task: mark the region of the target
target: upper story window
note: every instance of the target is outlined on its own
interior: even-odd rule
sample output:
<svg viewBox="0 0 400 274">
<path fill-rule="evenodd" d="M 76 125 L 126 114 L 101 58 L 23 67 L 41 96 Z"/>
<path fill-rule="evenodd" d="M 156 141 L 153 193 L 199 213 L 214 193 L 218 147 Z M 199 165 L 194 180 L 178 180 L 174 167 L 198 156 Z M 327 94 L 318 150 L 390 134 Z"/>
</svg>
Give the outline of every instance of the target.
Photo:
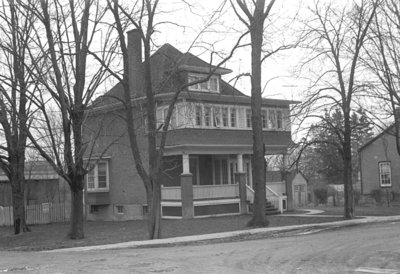
<svg viewBox="0 0 400 274">
<path fill-rule="evenodd" d="M 267 116 L 268 118 L 267 114 L 267 110 L 262 110 L 261 114 L 262 122 L 262 128 L 264 129 L 268 128 L 268 123 Z"/>
<path fill-rule="evenodd" d="M 213 128 L 236 129 L 252 129 L 252 110 L 248 106 L 226 105 L 185 102 L 178 102 L 175 106 L 172 112 L 169 129 L 192 128 L 192 127 L 201 128 Z M 289 109 L 275 107 L 273 108 L 263 107 L 261 113 L 262 130 L 286 130 L 290 131 Z M 158 127 L 164 123 L 168 110 L 168 106 L 160 106 L 156 111 Z"/>
<path fill-rule="evenodd" d="M 203 119 L 203 115 L 202 106 L 198 105 L 195 107 L 196 115 L 195 113 L 196 117 L 196 126 L 201 126 L 202 124 Z"/>
<path fill-rule="evenodd" d="M 228 109 L 227 107 L 223 107 L 221 108 L 222 112 L 222 126 L 224 127 L 228 127 L 229 123 L 228 125 Z"/>
<path fill-rule="evenodd" d="M 390 187 L 392 186 L 391 179 L 391 163 L 388 161 L 384 161 L 386 162 L 379 162 L 379 174 L 380 186 L 383 187 Z"/>
<path fill-rule="evenodd" d="M 87 179 L 87 191 L 90 192 L 96 192 L 109 191 L 109 174 L 108 161 L 101 161 L 97 163 L 90 165 L 89 168 L 90 169 L 86 177 Z"/>
<path fill-rule="evenodd" d="M 251 128 L 252 126 L 252 116 L 251 109 L 246 109 L 246 126 L 247 128 Z"/>
<path fill-rule="evenodd" d="M 219 77 L 217 76 L 212 76 L 206 81 L 189 86 L 189 90 L 207 92 L 219 92 Z M 188 81 L 189 83 L 201 80 L 207 78 L 207 75 L 195 74 L 190 73 L 188 77 Z"/>
<path fill-rule="evenodd" d="M 230 108 L 230 127 L 234 128 L 237 127 L 237 109 L 235 108 Z"/>
<path fill-rule="evenodd" d="M 283 115 L 281 110 L 276 110 L 276 114 L 277 126 L 278 129 L 282 129 L 283 127 Z"/>
</svg>

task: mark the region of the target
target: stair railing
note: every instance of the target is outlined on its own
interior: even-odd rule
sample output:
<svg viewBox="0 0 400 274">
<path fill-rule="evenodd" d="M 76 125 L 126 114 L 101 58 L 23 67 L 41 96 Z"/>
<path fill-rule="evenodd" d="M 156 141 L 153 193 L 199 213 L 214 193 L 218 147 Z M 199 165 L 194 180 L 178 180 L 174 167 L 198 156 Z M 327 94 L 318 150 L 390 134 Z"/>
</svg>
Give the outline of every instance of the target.
<svg viewBox="0 0 400 274">
<path fill-rule="evenodd" d="M 277 193 L 267 185 L 266 186 L 266 196 L 267 200 L 271 202 L 274 206 L 278 208 L 279 211 L 282 215 L 283 211 L 286 211 L 287 207 L 286 208 L 287 202 L 287 196 L 285 195 L 280 195 Z M 268 195 L 268 192 L 272 194 L 273 195 Z"/>
<path fill-rule="evenodd" d="M 253 189 L 248 185 L 246 183 L 246 200 L 249 201 L 252 205 L 254 202 L 254 194 L 255 196 L 254 192 L 255 193 Z"/>
</svg>

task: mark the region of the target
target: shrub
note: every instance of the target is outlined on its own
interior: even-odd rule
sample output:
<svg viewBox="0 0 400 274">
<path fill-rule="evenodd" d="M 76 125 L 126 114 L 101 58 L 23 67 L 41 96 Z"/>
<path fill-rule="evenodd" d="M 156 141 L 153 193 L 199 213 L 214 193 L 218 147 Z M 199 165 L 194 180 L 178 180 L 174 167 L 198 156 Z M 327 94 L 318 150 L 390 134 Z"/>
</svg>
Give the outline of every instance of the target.
<svg viewBox="0 0 400 274">
<path fill-rule="evenodd" d="M 327 188 L 317 188 L 314 190 L 314 194 L 319 205 L 320 204 L 326 204 L 327 202 L 328 195 L 328 191 Z"/>
</svg>

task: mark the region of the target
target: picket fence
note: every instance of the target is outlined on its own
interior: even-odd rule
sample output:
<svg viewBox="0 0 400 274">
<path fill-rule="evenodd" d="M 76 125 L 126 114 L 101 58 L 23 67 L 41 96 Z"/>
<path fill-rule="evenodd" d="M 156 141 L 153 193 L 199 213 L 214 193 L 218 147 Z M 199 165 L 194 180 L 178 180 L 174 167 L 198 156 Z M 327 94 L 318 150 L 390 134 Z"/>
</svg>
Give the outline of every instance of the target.
<svg viewBox="0 0 400 274">
<path fill-rule="evenodd" d="M 26 205 L 26 221 L 28 225 L 41 224 L 45 224 L 59 222 L 65 222 L 69 220 L 70 212 L 69 205 L 48 203 L 42 203 L 44 204 L 30 205 Z M 0 207 L 0 226 L 13 226 L 13 207 Z"/>
</svg>

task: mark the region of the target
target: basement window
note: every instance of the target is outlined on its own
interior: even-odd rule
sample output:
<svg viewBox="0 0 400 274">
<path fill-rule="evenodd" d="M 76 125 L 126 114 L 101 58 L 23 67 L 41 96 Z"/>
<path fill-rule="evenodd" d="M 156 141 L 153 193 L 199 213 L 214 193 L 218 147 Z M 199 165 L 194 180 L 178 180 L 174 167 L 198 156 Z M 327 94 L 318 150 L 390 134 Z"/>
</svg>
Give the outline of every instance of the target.
<svg viewBox="0 0 400 274">
<path fill-rule="evenodd" d="M 95 213 L 99 212 L 99 205 L 91 205 L 90 208 L 90 213 Z"/>
<path fill-rule="evenodd" d="M 117 205 L 116 207 L 118 215 L 119 214 L 124 214 L 124 206 L 120 205 Z"/>
</svg>

